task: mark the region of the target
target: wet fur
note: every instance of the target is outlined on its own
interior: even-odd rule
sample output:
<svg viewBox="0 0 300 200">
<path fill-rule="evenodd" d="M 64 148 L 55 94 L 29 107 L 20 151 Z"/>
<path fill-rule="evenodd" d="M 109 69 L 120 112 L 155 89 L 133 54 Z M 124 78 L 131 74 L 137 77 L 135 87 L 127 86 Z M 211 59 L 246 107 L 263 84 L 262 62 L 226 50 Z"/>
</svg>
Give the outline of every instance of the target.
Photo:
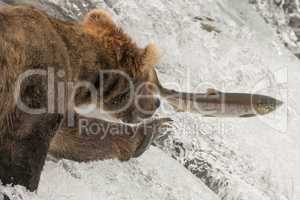
<svg viewBox="0 0 300 200">
<path fill-rule="evenodd" d="M 52 66 L 56 71 L 63 70 L 66 74 L 63 80 L 76 82 L 80 80 L 95 81 L 97 72 L 102 69 L 119 69 L 127 73 L 134 79 L 147 78 L 152 66 L 158 62 L 157 48 L 152 44 L 144 49 L 140 48 L 118 27 L 114 24 L 109 15 L 102 11 L 93 11 L 87 15 L 83 23 L 71 22 L 66 22 L 50 17 L 46 14 L 30 6 L 2 6 L 0 10 L 0 93 L 0 178 L 4 184 L 19 184 L 25 186 L 32 191 L 37 188 L 42 168 L 50 145 L 50 152 L 58 157 L 72 159 L 80 161 L 97 160 L 112 158 L 127 160 L 134 156 L 135 151 L 143 144 L 145 136 L 155 131 L 157 135 L 160 123 L 156 123 L 156 127 L 145 132 L 140 128 L 136 137 L 111 136 L 102 141 L 95 137 L 82 137 L 78 135 L 78 127 L 62 127 L 59 131 L 58 129 L 66 113 L 58 113 L 38 115 L 30 115 L 19 110 L 14 100 L 13 93 L 18 76 L 29 69 L 47 69 Z M 28 106 L 35 108 L 41 108 L 47 105 L 47 81 L 37 77 L 22 84 L 21 93 L 21 99 L 25 101 Z M 84 104 L 86 100 L 85 90 L 76 95 L 76 104 Z M 122 89 L 120 82 L 118 88 L 109 93 L 110 97 L 116 96 Z M 70 99 L 66 99 L 66 105 Z"/>
</svg>

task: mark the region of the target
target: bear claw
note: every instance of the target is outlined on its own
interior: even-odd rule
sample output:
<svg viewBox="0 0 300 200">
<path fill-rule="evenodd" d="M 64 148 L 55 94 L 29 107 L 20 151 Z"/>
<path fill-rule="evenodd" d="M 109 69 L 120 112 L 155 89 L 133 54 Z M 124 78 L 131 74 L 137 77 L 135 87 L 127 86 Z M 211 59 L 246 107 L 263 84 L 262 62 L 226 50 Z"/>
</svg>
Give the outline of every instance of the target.
<svg viewBox="0 0 300 200">
<path fill-rule="evenodd" d="M 147 134 L 144 139 L 142 143 L 136 150 L 133 156 L 133 158 L 136 158 L 141 156 L 145 151 L 149 149 L 151 145 L 154 138 L 154 134 L 152 133 L 148 134 Z"/>
<path fill-rule="evenodd" d="M 145 136 L 142 143 L 136 150 L 133 156 L 133 158 L 136 158 L 141 156 L 145 151 L 149 149 L 152 143 L 158 136 L 162 135 L 164 131 L 172 127 L 170 124 L 173 120 L 169 118 L 159 118 L 161 119 L 156 119 L 149 122 L 151 123 L 147 123 L 143 124 L 144 128 L 145 131 L 149 130 L 149 132 L 144 133 Z M 148 129 L 149 127 L 150 129 L 150 130 Z"/>
</svg>

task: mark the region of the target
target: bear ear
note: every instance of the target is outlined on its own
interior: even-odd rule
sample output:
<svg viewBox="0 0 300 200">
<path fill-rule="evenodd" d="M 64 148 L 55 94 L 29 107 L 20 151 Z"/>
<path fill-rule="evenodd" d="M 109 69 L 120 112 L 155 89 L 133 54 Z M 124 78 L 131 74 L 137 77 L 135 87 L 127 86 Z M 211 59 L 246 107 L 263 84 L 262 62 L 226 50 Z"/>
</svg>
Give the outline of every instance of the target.
<svg viewBox="0 0 300 200">
<path fill-rule="evenodd" d="M 84 25 L 99 27 L 102 27 L 110 25 L 114 25 L 113 19 L 109 13 L 105 11 L 100 9 L 95 9 L 97 10 L 93 10 L 86 14 L 86 15 L 83 22 Z"/>
<path fill-rule="evenodd" d="M 160 59 L 160 51 L 158 47 L 154 43 L 150 43 L 145 49 L 144 51 L 143 58 L 143 65 L 146 67 L 153 67 L 159 63 Z"/>
</svg>

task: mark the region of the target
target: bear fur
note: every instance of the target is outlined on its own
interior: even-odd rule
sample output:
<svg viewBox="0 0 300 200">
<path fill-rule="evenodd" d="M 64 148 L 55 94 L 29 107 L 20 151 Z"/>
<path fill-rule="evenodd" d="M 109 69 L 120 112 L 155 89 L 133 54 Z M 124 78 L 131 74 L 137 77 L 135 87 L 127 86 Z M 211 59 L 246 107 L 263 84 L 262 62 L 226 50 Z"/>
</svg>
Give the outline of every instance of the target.
<svg viewBox="0 0 300 200">
<path fill-rule="evenodd" d="M 50 153 L 58 157 L 67 158 L 82 161 L 116 158 L 121 160 L 125 160 L 141 155 L 155 135 L 159 133 L 159 129 L 168 119 L 153 120 L 137 125 L 131 126 L 120 124 L 115 124 L 85 117 L 75 114 L 75 124 L 71 127 L 66 123 L 68 114 L 75 106 L 89 103 L 89 96 L 88 91 L 80 89 L 74 94 L 75 104 L 70 104 L 71 99 L 67 94 L 63 94 L 63 104 L 67 105 L 63 111 L 57 111 L 58 98 L 54 99 L 55 109 L 41 114 L 30 114 L 19 108 L 19 101 L 21 101 L 28 107 L 36 109 L 44 108 L 48 106 L 49 81 L 47 76 L 31 76 L 23 81 L 18 89 L 19 93 L 15 93 L 20 75 L 30 70 L 48 70 L 52 68 L 55 72 L 64 71 L 60 77 L 56 77 L 53 88 L 57 88 L 59 82 L 68 83 L 75 83 L 81 81 L 87 81 L 97 85 L 99 77 L 98 72 L 105 69 L 116 69 L 128 74 L 130 78 L 139 82 L 152 81 L 151 74 L 159 60 L 159 54 L 155 45 L 151 44 L 145 48 L 139 48 L 126 33 L 113 22 L 111 18 L 106 12 L 99 10 L 91 11 L 82 22 L 67 22 L 56 19 L 31 6 L 1 6 L 0 11 L 0 97 L 1 101 L 0 108 L 0 179 L 3 184 L 15 184 L 22 185 L 33 191 L 37 189 L 42 169 L 50 146 Z M 78 135 L 79 130 L 78 121 L 81 117 L 91 123 L 100 123 L 107 127 L 124 127 L 129 130 L 129 134 L 110 135 L 101 141 L 101 135 L 86 136 Z M 120 78 L 111 77 L 103 83 L 108 88 L 113 85 L 113 89 L 108 89 L 103 98 L 106 110 L 113 110 L 113 106 L 118 103 L 118 95 L 127 88 Z M 130 122 L 136 122 L 136 115 L 141 114 L 132 106 L 125 111 L 114 116 L 119 119 Z M 157 100 L 153 98 L 141 103 L 154 113 L 158 106 Z M 152 91 L 143 91 L 152 95 Z M 152 115 L 142 116 L 146 118 Z"/>
</svg>

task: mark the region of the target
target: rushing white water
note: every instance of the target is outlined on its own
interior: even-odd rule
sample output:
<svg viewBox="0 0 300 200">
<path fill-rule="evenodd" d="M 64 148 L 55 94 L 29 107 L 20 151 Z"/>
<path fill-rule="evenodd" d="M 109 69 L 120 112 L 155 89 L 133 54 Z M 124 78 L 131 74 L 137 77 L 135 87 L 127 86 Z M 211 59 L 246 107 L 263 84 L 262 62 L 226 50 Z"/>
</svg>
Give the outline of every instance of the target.
<svg viewBox="0 0 300 200">
<path fill-rule="evenodd" d="M 300 138 L 299 134 L 300 114 L 300 61 L 287 50 L 277 36 L 274 29 L 264 21 L 247 0 L 153 0 L 149 1 L 135 0 L 105 0 L 93 0 L 92 4 L 106 9 L 111 12 L 118 23 L 137 41 L 140 46 L 144 46 L 151 41 L 157 43 L 162 51 L 162 61 L 158 68 L 160 80 L 166 86 L 184 91 L 205 91 L 208 87 L 230 92 L 252 92 L 274 96 L 285 102 L 284 106 L 274 113 L 265 117 L 246 119 L 228 119 L 202 118 L 196 114 L 184 113 L 176 113 L 165 104 L 159 113 L 173 118 L 178 127 L 162 147 L 165 152 L 174 156 L 180 163 L 176 162 L 154 147 L 141 158 L 125 163 L 110 161 L 81 164 L 68 161 L 61 161 L 57 163 L 47 162 L 43 173 L 39 191 L 35 194 L 30 194 L 19 188 L 6 188 L 7 191 L 17 194 L 15 199 L 59 199 L 63 200 L 87 198 L 94 199 L 218 199 L 203 183 L 210 187 L 221 198 L 228 200 L 300 200 Z M 76 18 L 79 12 L 76 5 L 67 0 L 61 1 L 51 0 L 67 10 L 73 10 L 69 14 Z M 178 163 L 183 164 L 201 179 L 194 177 Z"/>
</svg>

